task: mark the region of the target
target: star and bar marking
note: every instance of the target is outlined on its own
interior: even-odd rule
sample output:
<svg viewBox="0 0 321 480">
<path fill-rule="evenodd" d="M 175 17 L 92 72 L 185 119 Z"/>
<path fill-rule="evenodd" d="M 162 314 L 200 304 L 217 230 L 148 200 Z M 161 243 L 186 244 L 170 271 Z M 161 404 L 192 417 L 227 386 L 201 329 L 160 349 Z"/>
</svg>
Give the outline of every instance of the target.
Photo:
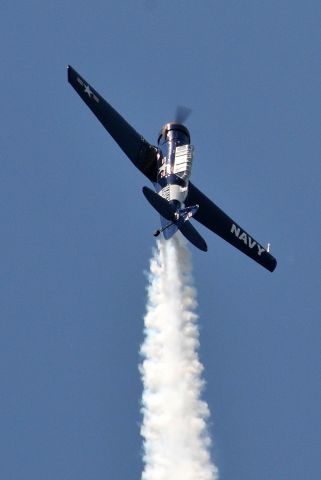
<svg viewBox="0 0 321 480">
<path fill-rule="evenodd" d="M 89 84 L 86 84 L 81 78 L 77 77 L 77 81 L 84 89 L 84 93 L 86 93 L 91 100 L 92 98 L 98 103 L 99 103 L 99 99 L 98 98 L 91 89 Z"/>
</svg>

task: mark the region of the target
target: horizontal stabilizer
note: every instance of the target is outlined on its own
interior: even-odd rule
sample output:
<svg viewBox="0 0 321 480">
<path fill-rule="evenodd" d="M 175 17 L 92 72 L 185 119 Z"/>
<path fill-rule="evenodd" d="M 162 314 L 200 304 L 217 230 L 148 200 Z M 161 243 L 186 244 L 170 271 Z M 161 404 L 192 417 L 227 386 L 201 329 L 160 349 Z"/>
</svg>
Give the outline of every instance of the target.
<svg viewBox="0 0 321 480">
<path fill-rule="evenodd" d="M 207 245 L 205 241 L 202 237 L 192 225 L 189 221 L 185 221 L 179 228 L 179 229 L 184 236 L 196 247 L 205 252 L 208 250 Z"/>
<path fill-rule="evenodd" d="M 171 206 L 168 201 L 155 192 L 149 188 L 145 186 L 142 190 L 145 197 L 148 201 L 159 214 L 167 220 L 170 221 L 174 221 L 175 219 L 174 213 L 175 213 L 174 209 Z"/>
</svg>

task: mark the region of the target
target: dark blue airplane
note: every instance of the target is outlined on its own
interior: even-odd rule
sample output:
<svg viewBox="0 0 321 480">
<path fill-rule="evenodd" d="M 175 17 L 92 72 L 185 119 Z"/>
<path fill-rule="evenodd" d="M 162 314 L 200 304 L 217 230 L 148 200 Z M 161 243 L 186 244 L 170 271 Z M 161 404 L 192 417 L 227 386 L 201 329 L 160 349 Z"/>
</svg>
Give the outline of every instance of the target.
<svg viewBox="0 0 321 480">
<path fill-rule="evenodd" d="M 158 147 L 151 145 L 109 104 L 105 101 L 101 95 L 70 66 L 68 66 L 68 81 L 132 162 L 154 185 L 156 192 L 147 187 L 143 187 L 143 193 L 149 202 L 161 216 L 161 227 L 153 235 L 158 236 L 161 232 L 167 240 L 178 230 L 195 246 L 203 251 L 207 251 L 207 246 L 205 241 L 189 221 L 192 217 L 271 272 L 276 268 L 277 261 L 269 252 L 269 244 L 266 249 L 236 223 L 189 181 L 193 158 L 193 147 L 190 143 L 190 135 L 188 130 L 183 124 L 189 110 L 183 107 L 178 110 L 178 119 L 174 122 L 168 123 L 163 126 L 158 138 Z"/>
</svg>

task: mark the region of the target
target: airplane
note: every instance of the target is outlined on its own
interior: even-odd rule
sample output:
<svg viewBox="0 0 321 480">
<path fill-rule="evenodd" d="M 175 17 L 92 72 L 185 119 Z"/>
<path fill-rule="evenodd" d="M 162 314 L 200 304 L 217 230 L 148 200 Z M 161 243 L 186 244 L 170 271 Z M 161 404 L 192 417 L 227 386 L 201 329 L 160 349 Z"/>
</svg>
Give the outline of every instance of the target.
<svg viewBox="0 0 321 480">
<path fill-rule="evenodd" d="M 184 106 L 178 112 L 178 118 L 173 122 L 166 123 L 159 132 L 157 146 L 152 145 L 129 124 L 79 73 L 69 65 L 67 69 L 68 73 L 68 81 L 134 165 L 153 183 L 155 191 L 146 186 L 142 189 L 146 199 L 160 215 L 162 226 L 154 232 L 155 237 L 162 233 L 166 240 L 171 238 L 178 229 L 194 246 L 203 251 L 207 251 L 207 244 L 191 223 L 191 218 L 196 220 L 272 273 L 276 269 L 277 262 L 270 252 L 270 244 L 265 248 L 250 235 L 195 186 L 190 181 L 194 148 L 190 142 L 190 133 L 183 123 L 189 110 Z"/>
</svg>

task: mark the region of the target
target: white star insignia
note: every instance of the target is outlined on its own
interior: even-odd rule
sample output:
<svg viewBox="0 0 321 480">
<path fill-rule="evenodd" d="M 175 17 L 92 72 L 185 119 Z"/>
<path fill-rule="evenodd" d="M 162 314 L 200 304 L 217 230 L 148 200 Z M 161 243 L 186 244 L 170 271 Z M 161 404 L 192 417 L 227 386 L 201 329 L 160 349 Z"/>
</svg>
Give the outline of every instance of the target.
<svg viewBox="0 0 321 480">
<path fill-rule="evenodd" d="M 91 98 L 93 94 L 93 92 L 91 90 L 89 85 L 86 85 L 84 91 L 84 92 L 88 94 L 89 98 Z"/>
</svg>

